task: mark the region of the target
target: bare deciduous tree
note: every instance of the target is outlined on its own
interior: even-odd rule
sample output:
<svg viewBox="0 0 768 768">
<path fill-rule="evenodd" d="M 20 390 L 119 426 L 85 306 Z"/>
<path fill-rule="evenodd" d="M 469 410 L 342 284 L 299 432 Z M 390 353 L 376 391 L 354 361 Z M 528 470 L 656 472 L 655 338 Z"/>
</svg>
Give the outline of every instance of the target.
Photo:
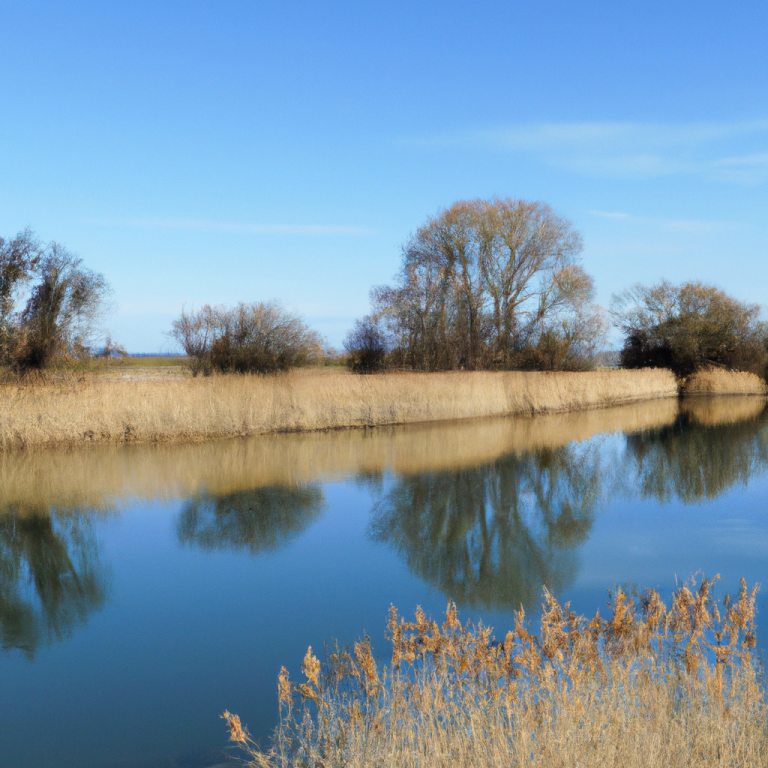
<svg viewBox="0 0 768 768">
<path fill-rule="evenodd" d="M 13 332 L 14 316 L 19 291 L 32 277 L 37 267 L 42 249 L 41 245 L 30 229 L 26 229 L 12 239 L 6 240 L 0 236 L 0 347 L 7 353 L 6 346 L 10 343 Z"/>
<path fill-rule="evenodd" d="M 321 354 L 322 338 L 304 323 L 302 319 L 283 308 L 275 302 L 261 303 L 241 303 L 233 307 L 211 307 L 206 305 L 196 313 L 183 310 L 180 318 L 173 323 L 171 335 L 182 347 L 189 357 L 193 373 L 208 372 L 214 369 L 224 372 L 248 372 L 267 373 L 305 364 Z"/>
<path fill-rule="evenodd" d="M 39 280 L 32 290 L 21 318 L 24 335 L 22 360 L 27 367 L 41 368 L 48 364 L 56 355 L 79 357 L 89 354 L 91 346 L 98 332 L 98 324 L 104 313 L 106 299 L 111 289 L 103 276 L 83 267 L 82 260 L 57 243 L 52 243 L 41 256 L 37 269 Z"/>
<path fill-rule="evenodd" d="M 79 358 L 89 355 L 91 345 L 99 335 L 99 322 L 104 314 L 110 288 L 103 276 L 83 267 L 80 259 L 58 243 L 42 245 L 28 228 L 11 240 L 0 239 L 0 362 L 24 369 L 46 367 L 56 358 Z M 17 307 L 24 299 L 26 293 L 26 301 L 21 312 Z"/>
<path fill-rule="evenodd" d="M 547 204 L 497 198 L 457 202 L 428 220 L 403 247 L 403 264 L 394 286 L 377 287 L 372 291 L 373 315 L 387 329 L 388 343 L 397 364 L 427 370 L 458 368 L 521 367 L 548 358 L 547 367 L 581 367 L 589 363 L 590 351 L 603 340 L 605 323 L 593 304 L 594 292 L 592 280 L 579 265 L 581 238 L 568 221 L 556 215 Z M 530 352 L 541 347 L 538 357 Z"/>
</svg>

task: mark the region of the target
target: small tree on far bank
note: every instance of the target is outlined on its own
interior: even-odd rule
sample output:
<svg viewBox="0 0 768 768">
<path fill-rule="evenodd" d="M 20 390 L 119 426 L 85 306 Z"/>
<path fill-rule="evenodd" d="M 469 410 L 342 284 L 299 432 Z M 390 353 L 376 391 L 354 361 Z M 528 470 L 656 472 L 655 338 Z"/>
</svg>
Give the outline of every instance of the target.
<svg viewBox="0 0 768 768">
<path fill-rule="evenodd" d="M 82 260 L 57 243 L 53 243 L 40 259 L 38 270 L 39 280 L 33 289 L 21 317 L 23 331 L 22 352 L 19 358 L 27 368 L 43 368 L 59 355 L 79 359 L 90 355 L 91 346 L 97 333 L 98 323 L 103 314 L 105 301 L 111 290 L 103 276 L 83 267 Z"/>
<path fill-rule="evenodd" d="M 348 364 L 354 373 L 367 374 L 379 372 L 385 369 L 387 350 L 384 334 L 374 319 L 369 316 L 357 321 L 344 340 L 344 348 L 348 355 Z"/>
<path fill-rule="evenodd" d="M 26 284 L 30 281 L 37 267 L 43 248 L 30 229 L 26 229 L 10 240 L 0 237 L 0 358 L 7 363 L 18 338 L 17 303 L 21 292 Z"/>
<path fill-rule="evenodd" d="M 111 289 L 103 276 L 84 267 L 81 259 L 58 243 L 42 245 L 28 228 L 11 240 L 0 239 L 0 363 L 21 371 L 46 368 L 58 362 L 90 357 L 92 346 L 101 333 L 100 324 Z M 25 294 L 27 299 L 20 310 L 18 305 L 22 303 Z"/>
<path fill-rule="evenodd" d="M 300 317 L 284 309 L 277 302 L 241 303 L 233 307 L 211 307 L 207 304 L 197 312 L 182 311 L 180 318 L 174 321 L 170 335 L 180 344 L 190 359 L 190 366 L 194 375 L 215 371 L 245 373 L 269 373 L 305 365 L 321 357 L 323 340 L 320 335 L 310 329 Z"/>
<path fill-rule="evenodd" d="M 761 318 L 761 306 L 735 300 L 718 288 L 698 282 L 690 282 L 678 285 L 664 281 L 652 286 L 638 285 L 614 297 L 611 309 L 615 324 L 624 332 L 624 344 L 621 354 L 621 365 L 627 368 L 660 367 L 670 368 L 680 377 L 710 367 L 753 372 L 765 378 L 768 365 L 768 326 Z"/>
</svg>

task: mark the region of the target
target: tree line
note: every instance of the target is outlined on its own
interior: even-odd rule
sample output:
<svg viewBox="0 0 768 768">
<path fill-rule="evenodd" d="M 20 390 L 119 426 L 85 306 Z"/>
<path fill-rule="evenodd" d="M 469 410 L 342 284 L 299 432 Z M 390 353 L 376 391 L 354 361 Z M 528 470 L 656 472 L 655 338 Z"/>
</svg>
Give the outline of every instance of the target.
<svg viewBox="0 0 768 768">
<path fill-rule="evenodd" d="M 351 368 L 363 374 L 395 367 L 416 370 L 586 370 L 595 366 L 605 348 L 609 323 L 619 328 L 624 338 L 618 361 L 625 368 L 665 367 L 682 376 L 710 367 L 753 372 L 765 378 L 768 371 L 768 330 L 760 305 L 741 302 L 716 287 L 693 281 L 676 286 L 665 280 L 651 286 L 636 285 L 613 298 L 607 313 L 594 303 L 594 283 L 581 264 L 582 239 L 570 223 L 543 203 L 498 198 L 457 202 L 429 219 L 403 246 L 401 267 L 392 285 L 375 287 L 371 292 L 372 312 L 357 322 L 344 341 Z"/>
<path fill-rule="evenodd" d="M 665 367 L 682 376 L 710 367 L 753 372 L 765 378 L 768 371 L 768 328 L 759 305 L 739 301 L 714 286 L 692 281 L 677 286 L 665 280 L 650 286 L 637 285 L 614 297 L 607 312 L 595 303 L 594 281 L 581 264 L 582 239 L 571 223 L 544 203 L 505 198 L 458 201 L 430 218 L 404 243 L 400 268 L 392 283 L 371 289 L 371 313 L 356 321 L 343 342 L 348 365 L 362 374 L 391 370 L 441 371 L 456 370 L 527 370 L 574 371 L 592 369 L 605 353 L 610 324 L 622 331 L 623 343 L 618 362 L 625 368 Z M 11 240 L 0 239 L 0 364 L 25 370 L 94 354 L 93 339 L 110 289 L 103 277 L 84 268 L 80 260 L 56 242 L 42 246 L 28 229 Z M 218 372 L 273 372 L 317 361 L 327 355 L 325 341 L 300 318 L 273 301 L 186 310 L 174 321 L 169 334 L 185 352 L 194 374 Z M 107 342 L 101 352 L 117 348 Z"/>
</svg>

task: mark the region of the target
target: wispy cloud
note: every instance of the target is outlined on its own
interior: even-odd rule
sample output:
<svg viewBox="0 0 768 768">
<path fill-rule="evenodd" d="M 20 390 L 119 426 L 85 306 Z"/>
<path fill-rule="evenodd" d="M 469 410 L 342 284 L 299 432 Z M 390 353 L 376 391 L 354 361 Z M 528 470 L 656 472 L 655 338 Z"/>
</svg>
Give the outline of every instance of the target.
<svg viewBox="0 0 768 768">
<path fill-rule="evenodd" d="M 318 225 L 275 224 L 254 224 L 171 218 L 159 218 L 157 219 L 102 219 L 91 223 L 105 226 L 190 230 L 202 232 L 212 232 L 258 234 L 311 235 L 368 235 L 377 233 L 372 229 L 354 226 Z"/>
<path fill-rule="evenodd" d="M 437 148 L 467 148 L 484 151 L 523 153 L 537 157 L 545 163 L 584 174 L 628 178 L 650 178 L 683 174 L 704 176 L 713 180 L 755 184 L 768 180 L 768 119 L 736 122 L 711 122 L 672 124 L 621 122 L 543 123 L 485 129 L 415 140 L 412 145 Z"/>
<path fill-rule="evenodd" d="M 632 215 L 624 212 L 609 212 L 591 209 L 590 214 L 597 217 L 611 219 L 632 224 L 637 224 L 667 231 L 691 234 L 704 234 L 726 230 L 732 225 L 724 222 L 697 220 L 670 219 Z"/>
<path fill-rule="evenodd" d="M 668 231 L 692 234 L 707 234 L 715 232 L 720 232 L 728 229 L 729 225 L 723 222 L 711 221 L 689 220 L 670 220 L 663 223 L 665 227 Z"/>
<path fill-rule="evenodd" d="M 633 218 L 628 214 L 620 212 L 609 212 L 597 210 L 593 210 L 588 213 L 602 218 L 617 219 L 621 220 Z"/>
</svg>

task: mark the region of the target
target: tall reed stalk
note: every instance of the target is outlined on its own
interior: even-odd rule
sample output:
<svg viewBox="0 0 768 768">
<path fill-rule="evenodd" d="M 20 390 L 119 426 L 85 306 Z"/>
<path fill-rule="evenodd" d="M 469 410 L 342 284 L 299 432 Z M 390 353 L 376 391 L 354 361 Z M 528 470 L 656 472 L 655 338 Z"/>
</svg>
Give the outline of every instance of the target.
<svg viewBox="0 0 768 768">
<path fill-rule="evenodd" d="M 489 767 L 549 768 L 723 766 L 754 768 L 768 764 L 768 704 L 755 654 L 755 606 L 757 587 L 749 591 L 743 579 L 737 598 L 718 604 L 710 596 L 714 579 L 678 588 L 668 609 L 655 590 L 647 590 L 636 602 L 619 588 L 612 596 L 607 620 L 596 614 L 590 621 L 573 613 L 547 592 L 537 633 L 532 632 L 521 609 L 512 630 L 498 640 L 487 626 L 460 623 L 455 605 L 449 603 L 443 624 L 429 620 L 419 608 L 414 621 L 403 621 L 392 607 L 387 631 L 392 647 L 391 662 L 383 665 L 375 658 L 369 638 L 365 637 L 350 650 L 335 649 L 322 664 L 309 647 L 302 666 L 304 682 L 294 684 L 283 667 L 277 680 L 281 719 L 269 750 L 258 748 L 236 715 L 224 712 L 230 737 L 249 765 L 264 768 L 308 768 L 401 766 L 408 768 Z"/>
</svg>

